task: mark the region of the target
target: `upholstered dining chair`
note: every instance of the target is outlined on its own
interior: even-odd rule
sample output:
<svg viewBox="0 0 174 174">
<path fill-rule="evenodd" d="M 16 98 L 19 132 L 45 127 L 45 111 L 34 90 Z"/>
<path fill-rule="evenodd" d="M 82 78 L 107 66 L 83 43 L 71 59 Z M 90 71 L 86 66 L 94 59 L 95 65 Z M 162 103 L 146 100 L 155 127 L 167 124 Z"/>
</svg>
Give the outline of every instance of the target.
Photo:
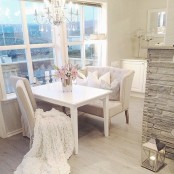
<svg viewBox="0 0 174 174">
<path fill-rule="evenodd" d="M 10 79 L 11 79 L 11 83 L 13 87 L 16 94 L 17 96 L 16 85 L 18 80 L 22 80 L 24 84 L 28 95 L 32 106 L 33 111 L 35 111 L 37 109 L 37 105 L 33 95 L 32 92 L 29 81 L 28 80 L 28 79 L 16 76 L 11 76 Z M 30 134 L 28 124 L 26 113 L 22 106 L 22 104 L 18 97 L 17 98 L 21 112 L 22 116 L 21 114 L 21 118 L 22 130 L 23 136 L 26 136 L 30 138 Z"/>
<path fill-rule="evenodd" d="M 35 112 L 36 108 L 37 110 L 37 105 L 33 95 L 32 92 L 30 85 L 30 84 L 27 78 L 25 78 L 17 76 L 12 76 L 10 77 L 11 81 L 11 82 L 13 86 L 15 93 L 16 91 L 16 84 L 18 80 L 22 80 L 23 81 L 25 86 L 31 102 L 32 106 Z"/>
<path fill-rule="evenodd" d="M 63 113 L 55 109 L 53 109 L 49 111 L 44 112 L 44 111 L 40 109 L 38 111 L 36 108 L 36 113 L 34 110 L 31 101 L 24 83 L 22 80 L 18 80 L 16 84 L 16 93 L 20 106 L 20 107 L 22 110 L 26 120 L 28 124 L 29 132 L 30 144 L 30 148 L 32 147 L 33 141 L 33 139 L 36 143 L 37 138 L 38 140 L 37 132 L 35 136 L 34 132 L 35 133 L 34 129 L 35 127 L 35 123 L 36 121 L 38 125 L 40 121 L 40 119 L 46 120 L 45 119 L 45 117 L 49 118 L 44 122 L 44 124 L 41 124 L 42 129 L 41 130 L 42 137 L 40 140 L 44 142 L 44 138 L 45 136 L 47 140 L 47 137 L 44 130 L 45 130 L 47 126 L 49 128 L 51 123 L 53 123 L 52 126 L 56 133 L 55 133 L 56 135 L 58 130 L 61 135 L 59 137 L 62 143 L 62 145 L 66 148 L 63 150 L 67 151 L 68 155 L 71 150 L 73 150 L 74 146 L 73 134 L 71 124 L 70 118 Z M 39 117 L 39 122 L 37 122 L 37 111 L 42 113 L 42 115 L 43 116 Z M 52 139 L 49 143 L 49 144 L 53 143 L 51 146 L 53 147 L 55 145 L 53 142 L 53 140 Z M 45 146 L 46 149 L 44 150 L 48 151 L 48 146 Z M 39 145 L 43 147 L 44 149 L 43 144 L 41 144 Z M 38 141 L 35 145 L 35 148 L 37 145 Z M 45 124 L 48 124 L 46 127 L 45 128 Z M 37 152 L 40 153 L 40 152 L 41 151 Z M 54 119 L 54 124 L 53 122 Z M 50 118 L 50 122 L 49 120 Z"/>
<path fill-rule="evenodd" d="M 24 118 L 25 116 L 25 121 L 27 122 L 29 133 L 30 143 L 30 147 L 31 147 L 34 134 L 34 127 L 35 123 L 34 114 L 34 109 L 32 105 L 32 103 L 30 99 L 24 83 L 22 80 L 18 80 L 16 84 L 16 93 L 20 107 L 20 108 L 22 112 Z"/>
<path fill-rule="evenodd" d="M 50 109 L 54 108 L 61 111 L 64 109 L 60 106 L 51 104 L 47 102 L 43 101 L 36 101 L 32 92 L 30 84 L 28 80 L 28 79 L 21 77 L 15 76 L 11 76 L 10 79 L 11 79 L 11 83 L 13 86 L 15 92 L 16 94 L 16 85 L 18 80 L 22 80 L 26 89 L 28 95 L 32 106 L 34 111 L 35 112 L 37 108 L 40 108 L 44 110 L 45 111 L 52 110 Z M 25 136 L 29 137 L 29 131 L 28 124 L 26 120 L 26 116 L 24 110 L 23 112 L 23 107 L 21 107 L 21 105 L 20 101 L 18 101 L 22 116 L 21 114 L 21 120 L 23 132 L 23 136 Z"/>
</svg>

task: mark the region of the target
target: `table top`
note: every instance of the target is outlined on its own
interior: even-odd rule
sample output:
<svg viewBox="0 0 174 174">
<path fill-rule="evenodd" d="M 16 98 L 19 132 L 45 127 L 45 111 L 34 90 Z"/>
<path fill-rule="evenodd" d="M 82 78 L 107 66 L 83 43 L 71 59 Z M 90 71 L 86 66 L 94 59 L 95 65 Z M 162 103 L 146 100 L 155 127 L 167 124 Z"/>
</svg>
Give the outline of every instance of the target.
<svg viewBox="0 0 174 174">
<path fill-rule="evenodd" d="M 100 99 L 105 97 L 111 93 L 111 91 L 109 90 L 102 89 L 85 86 L 82 86 L 73 84 L 72 87 L 72 92 L 63 92 L 61 83 L 59 82 L 55 82 L 57 83 L 51 83 L 49 84 L 32 87 L 33 95 L 34 93 L 35 98 L 46 101 L 52 103 L 64 106 L 70 107 L 75 106 L 75 107 L 79 107 L 86 104 L 95 99 Z"/>
</svg>

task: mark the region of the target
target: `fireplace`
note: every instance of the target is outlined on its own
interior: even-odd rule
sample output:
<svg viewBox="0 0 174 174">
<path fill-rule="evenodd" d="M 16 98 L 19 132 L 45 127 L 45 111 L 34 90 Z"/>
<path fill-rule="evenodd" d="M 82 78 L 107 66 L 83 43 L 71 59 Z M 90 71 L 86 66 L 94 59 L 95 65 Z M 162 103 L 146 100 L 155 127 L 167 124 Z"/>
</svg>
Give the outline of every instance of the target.
<svg viewBox="0 0 174 174">
<path fill-rule="evenodd" d="M 143 143 L 147 141 L 151 138 L 157 138 L 161 141 L 166 144 L 166 156 L 169 158 L 174 159 L 174 59 L 174 47 L 152 47 L 148 49 L 148 57 L 146 85 L 145 98 L 143 116 L 143 122 L 142 139 Z"/>
</svg>

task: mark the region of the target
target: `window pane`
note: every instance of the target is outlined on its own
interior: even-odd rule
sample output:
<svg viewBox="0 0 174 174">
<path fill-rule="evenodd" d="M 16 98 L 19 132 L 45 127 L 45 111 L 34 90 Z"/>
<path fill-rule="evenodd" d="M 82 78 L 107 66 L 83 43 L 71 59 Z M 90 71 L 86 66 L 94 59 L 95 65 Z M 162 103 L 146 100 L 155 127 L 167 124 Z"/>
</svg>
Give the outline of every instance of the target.
<svg viewBox="0 0 174 174">
<path fill-rule="evenodd" d="M 70 57 L 69 61 L 71 64 L 76 66 L 78 70 L 79 69 L 82 68 L 82 63 L 81 59 L 71 59 Z"/>
<path fill-rule="evenodd" d="M 34 75 L 39 82 L 41 84 L 45 84 L 46 82 L 45 75 L 45 71 L 49 71 L 50 76 L 51 74 L 51 70 L 55 69 L 54 68 L 54 57 L 53 48 L 33 48 L 35 49 L 31 49 L 32 58 L 33 62 L 33 67 Z M 51 81 L 51 78 L 50 79 Z"/>
<path fill-rule="evenodd" d="M 45 71 L 49 71 L 50 76 L 51 74 L 51 70 L 55 69 L 53 68 L 54 62 L 53 60 L 44 60 L 46 61 L 41 61 L 33 62 L 33 65 L 34 77 L 36 77 L 36 78 L 40 84 L 45 84 L 46 82 L 45 75 Z M 49 82 L 51 82 L 51 78 L 49 78 Z"/>
<path fill-rule="evenodd" d="M 23 36 L 21 20 L 20 5 L 18 0 L 12 0 L 14 1 L 8 0 L 1 0 L 0 3 L 0 46 L 11 45 L 19 45 L 24 43 Z"/>
<path fill-rule="evenodd" d="M 86 64 L 84 65 L 98 65 L 99 61 L 99 57 L 102 57 L 100 56 L 101 52 L 101 45 L 99 44 L 86 44 L 85 46 L 85 50 Z"/>
<path fill-rule="evenodd" d="M 32 48 L 31 51 L 32 59 L 34 60 L 38 60 L 53 59 L 54 58 L 53 49 L 54 48 Z"/>
<path fill-rule="evenodd" d="M 100 32 L 99 29 L 101 12 L 101 8 L 100 7 L 88 6 L 84 6 L 84 16 L 85 34 L 86 38 L 89 38 L 90 34 L 95 34 Z"/>
<path fill-rule="evenodd" d="M 30 44 L 37 44 L 52 43 L 51 26 L 52 25 L 48 24 L 43 23 L 38 17 L 38 22 L 36 22 L 34 15 L 36 9 L 38 13 L 40 15 L 44 8 L 43 3 L 31 2 L 26 2 L 26 8 L 27 20 L 29 36 Z"/>
<path fill-rule="evenodd" d="M 80 41 L 81 39 L 81 35 L 80 26 L 81 24 L 80 19 L 81 13 L 80 15 L 81 10 L 79 9 L 81 9 L 81 5 L 73 4 L 71 5 L 66 5 L 66 9 L 67 25 L 67 31 L 68 41 L 72 42 L 75 41 Z"/>
<path fill-rule="evenodd" d="M 74 45 L 72 46 L 68 46 L 68 54 L 69 58 L 81 58 L 81 46 L 79 45 Z"/>
<path fill-rule="evenodd" d="M 25 50 L 21 49 L 17 50 L 14 50 L 0 51 L 0 63 L 2 66 L 2 70 L 5 84 L 6 92 L 6 93 L 10 93 L 14 92 L 13 89 L 12 85 L 10 81 L 10 76 L 13 75 L 19 76 L 22 77 L 27 77 L 28 79 L 28 72 L 26 60 Z"/>
<path fill-rule="evenodd" d="M 79 65 L 77 66 L 82 67 L 81 52 L 81 45 L 74 45 L 72 46 L 68 46 L 68 54 L 70 62 L 71 63 L 74 65 Z"/>
<path fill-rule="evenodd" d="M 26 61 L 25 50 L 21 49 L 17 49 L 19 50 L 14 50 L 0 51 L 0 63 L 4 64 L 11 63 L 16 63 Z"/>
</svg>

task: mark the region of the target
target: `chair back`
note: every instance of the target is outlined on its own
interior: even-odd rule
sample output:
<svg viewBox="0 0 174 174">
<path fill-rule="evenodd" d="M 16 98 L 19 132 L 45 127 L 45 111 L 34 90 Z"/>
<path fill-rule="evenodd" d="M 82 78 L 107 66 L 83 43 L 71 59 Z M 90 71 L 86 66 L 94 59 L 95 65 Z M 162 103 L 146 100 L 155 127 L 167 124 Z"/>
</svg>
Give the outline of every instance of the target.
<svg viewBox="0 0 174 174">
<path fill-rule="evenodd" d="M 10 77 L 11 81 L 11 82 L 15 91 L 16 94 L 16 84 L 18 80 L 22 80 L 23 81 L 29 97 L 33 108 L 35 112 L 36 108 L 37 110 L 37 105 L 31 89 L 30 83 L 29 83 L 28 79 L 21 77 L 16 76 L 12 76 Z"/>
<path fill-rule="evenodd" d="M 20 106 L 23 112 L 23 115 L 26 116 L 26 120 L 28 121 L 29 130 L 30 134 L 30 138 L 32 138 L 34 134 L 34 124 L 35 126 L 34 112 L 31 101 L 30 100 L 29 96 L 27 92 L 27 90 L 23 81 L 24 80 L 18 80 L 16 84 L 16 93 L 18 100 L 19 101 L 21 106 Z"/>
<path fill-rule="evenodd" d="M 125 109 L 126 111 L 129 107 L 130 94 L 133 80 L 134 75 L 134 71 L 132 70 L 128 70 L 128 71 L 124 76 L 121 82 L 120 87 L 120 100 L 122 103 L 124 111 Z"/>
</svg>

